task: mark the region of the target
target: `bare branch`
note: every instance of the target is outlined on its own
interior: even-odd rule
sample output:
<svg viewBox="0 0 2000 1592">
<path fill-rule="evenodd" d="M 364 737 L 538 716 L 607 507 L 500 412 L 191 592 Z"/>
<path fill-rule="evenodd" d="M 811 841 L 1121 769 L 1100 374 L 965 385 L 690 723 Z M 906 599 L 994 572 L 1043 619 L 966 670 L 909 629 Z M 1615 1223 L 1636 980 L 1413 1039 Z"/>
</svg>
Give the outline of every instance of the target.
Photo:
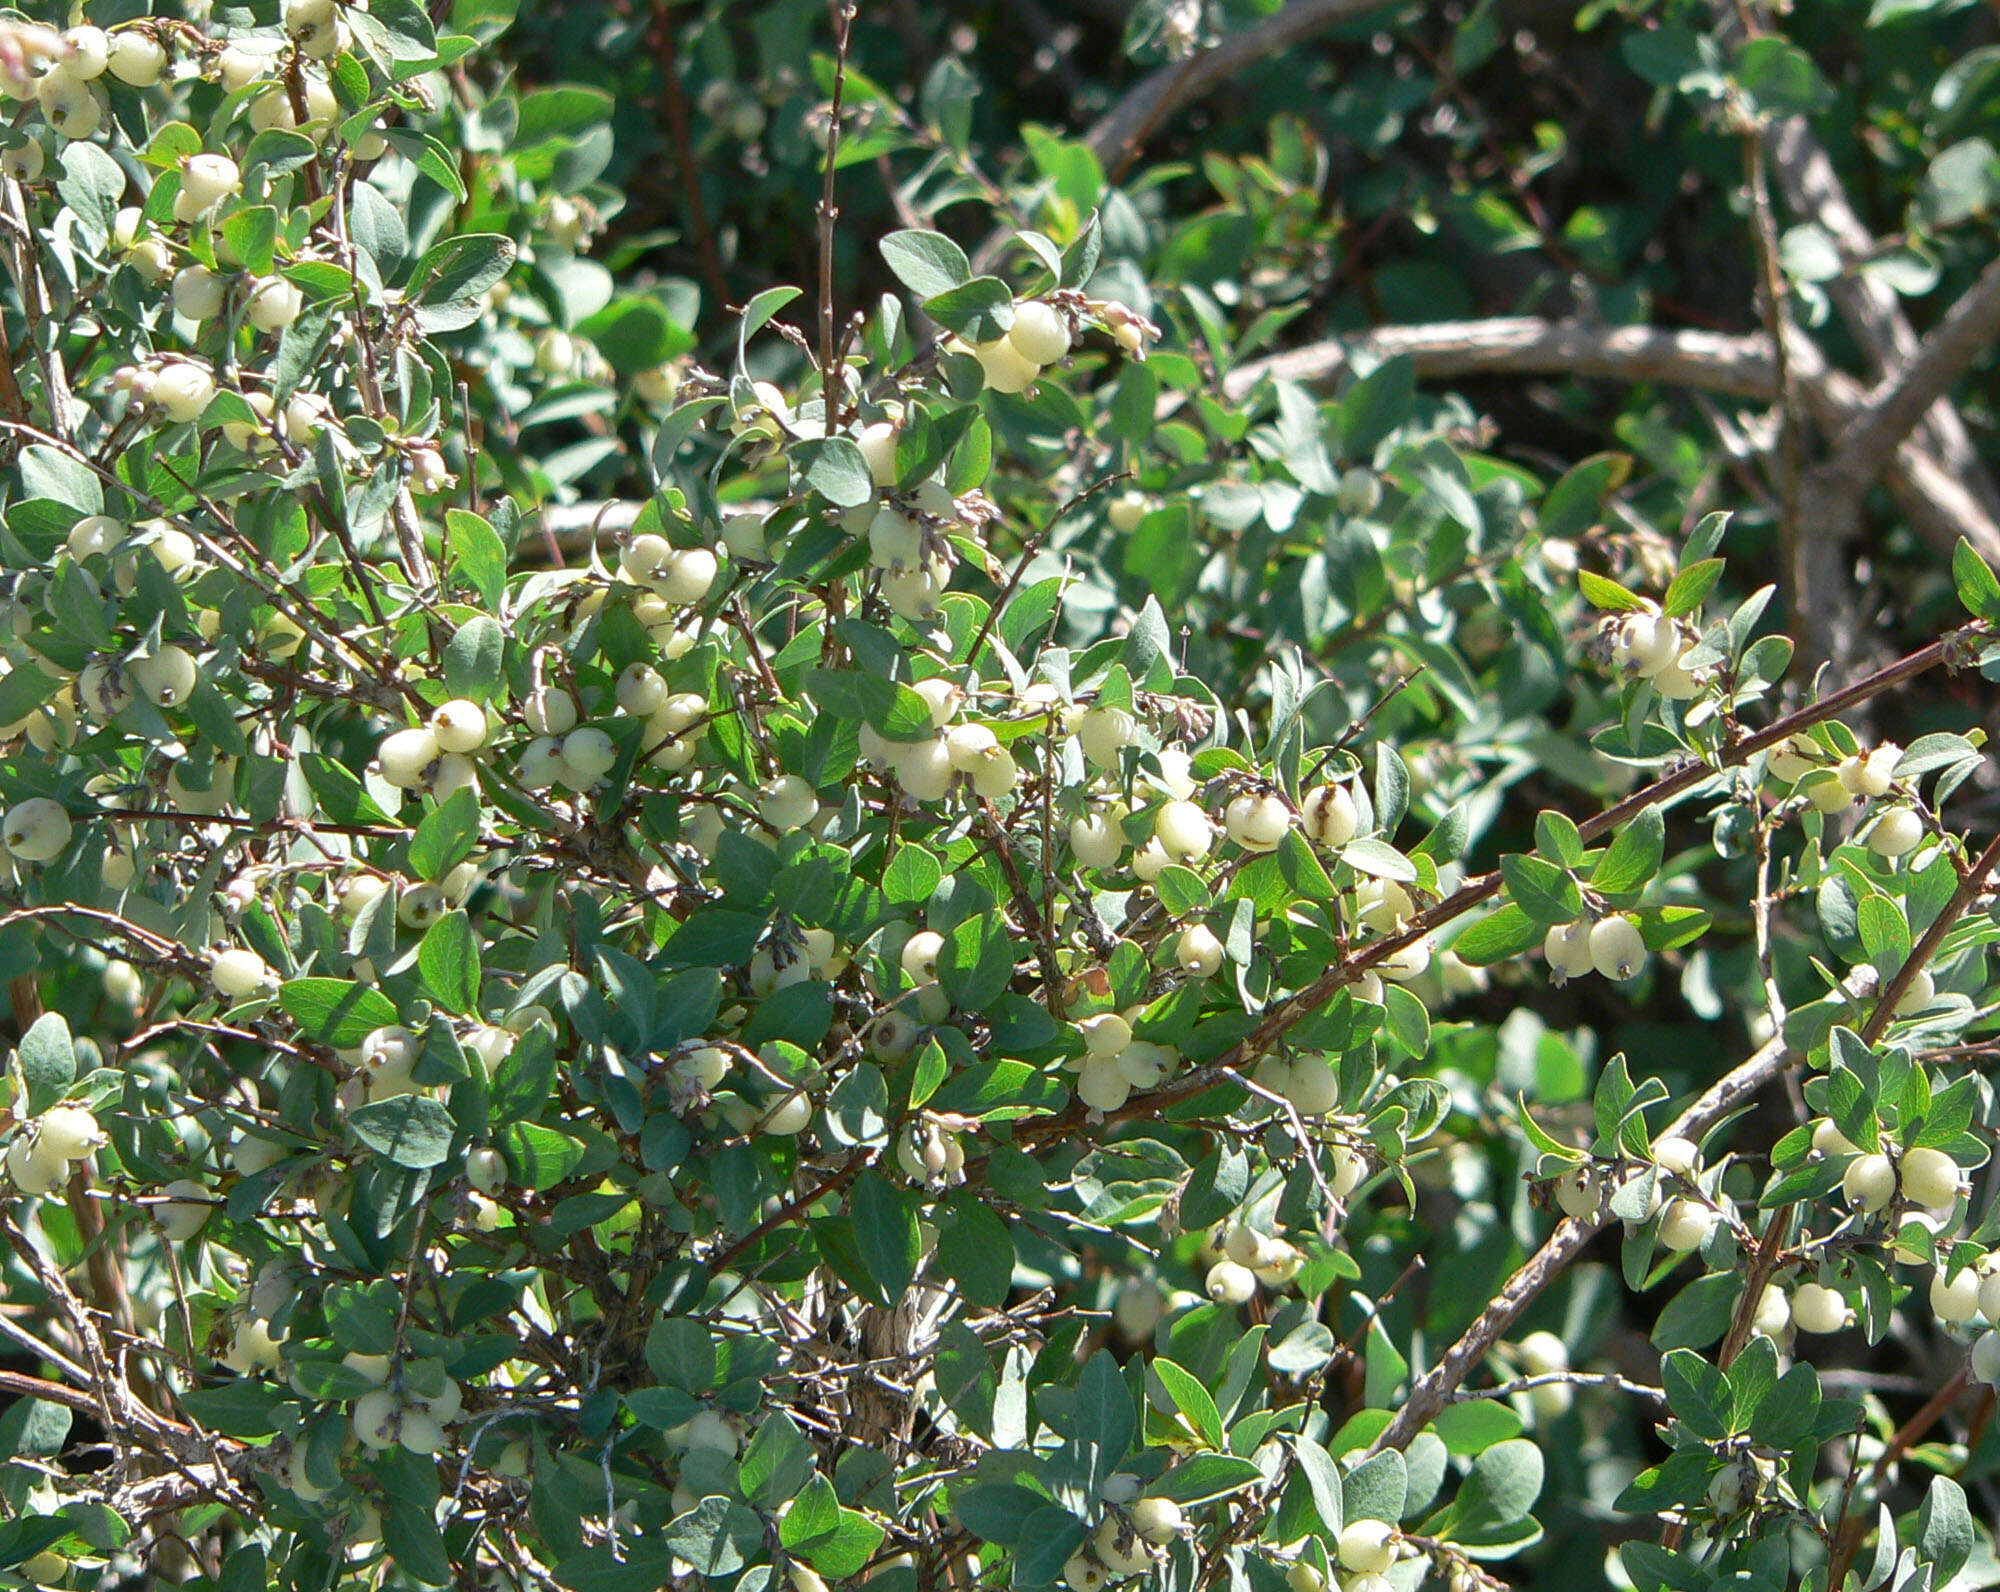
<svg viewBox="0 0 2000 1592">
<path fill-rule="evenodd" d="M 1280 12 L 1259 25 L 1228 35 L 1206 51 L 1155 71 L 1121 98 L 1091 129 L 1085 138 L 1115 180 L 1135 157 L 1152 132 L 1178 109 L 1202 97 L 1256 61 L 1296 45 L 1316 33 L 1380 7 L 1385 0 L 1294 0 Z"/>
<path fill-rule="evenodd" d="M 1815 223 L 1832 236 L 1843 260 L 1851 267 L 1875 257 L 1880 245 L 1851 206 L 1829 156 L 1804 118 L 1792 117 L 1769 123 L 1764 134 L 1774 173 L 1790 208 L 1801 220 Z M 1861 353 L 1871 378 L 1878 380 L 1913 355 L 1919 343 L 1894 291 L 1876 279 L 1850 268 L 1824 286 Z M 1961 483 L 1960 491 L 1979 503 L 1985 519 L 2000 519 L 2000 497 L 1955 407 L 1942 401 L 1922 421 L 1922 446 L 1945 465 L 1945 473 Z"/>
<path fill-rule="evenodd" d="M 1994 259 L 1908 358 L 1867 397 L 1860 416 L 1839 439 L 1834 456 L 1824 467 L 1832 485 L 1857 491 L 1875 480 L 1898 445 L 1914 431 L 1932 406 L 1945 396 L 1974 360 L 2000 336 L 2000 259 Z"/>
<path fill-rule="evenodd" d="M 1519 1270 L 1435 1367 L 1415 1384 L 1399 1413 L 1370 1449 L 1404 1448 L 1453 1398 L 1454 1393 L 1544 1288 L 1559 1275 L 1612 1219 L 1608 1206 L 1589 1219 L 1564 1218 L 1541 1247 Z M 1696 1139 L 1759 1092 L 1794 1056 L 1780 1037 L 1767 1042 L 1705 1093 L 1663 1133 Z"/>
<path fill-rule="evenodd" d="M 1659 381 L 1768 402 L 1777 392 L 1777 372 L 1768 338 L 1508 316 L 1485 320 L 1384 327 L 1307 346 L 1236 367 L 1222 382 L 1226 398 L 1240 400 L 1265 376 L 1307 384 L 1333 380 L 1359 355 L 1375 360 L 1409 355 L 1420 378 L 1445 379 L 1474 375 L 1556 374 L 1624 381 Z"/>
</svg>

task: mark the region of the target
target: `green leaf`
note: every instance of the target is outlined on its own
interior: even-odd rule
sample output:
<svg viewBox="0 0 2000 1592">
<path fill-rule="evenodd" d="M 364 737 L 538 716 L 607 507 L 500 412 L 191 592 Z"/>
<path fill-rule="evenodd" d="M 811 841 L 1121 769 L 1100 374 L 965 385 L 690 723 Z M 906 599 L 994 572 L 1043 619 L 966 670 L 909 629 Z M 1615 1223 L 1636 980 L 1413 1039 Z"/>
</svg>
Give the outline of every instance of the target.
<svg viewBox="0 0 2000 1592">
<path fill-rule="evenodd" d="M 1375 1455 L 1343 1477 L 1343 1504 L 1349 1520 L 1372 1519 L 1394 1523 L 1402 1517 L 1408 1495 L 1408 1477 L 1406 1461 L 1401 1451 L 1392 1448 Z"/>
<path fill-rule="evenodd" d="M 1049 1587 L 1061 1579 L 1063 1568 L 1084 1542 L 1087 1534 L 1085 1524 L 1066 1509 L 1051 1504 L 1033 1515 L 1024 1526 L 1016 1552 L 1014 1582 L 1017 1588 Z"/>
<path fill-rule="evenodd" d="M 1489 966 L 1529 951 L 1541 944 L 1545 936 L 1545 927 L 1517 904 L 1509 902 L 1469 926 L 1452 941 L 1452 950 L 1467 966 Z"/>
<path fill-rule="evenodd" d="M 772 1509 L 793 1499 L 815 1472 L 815 1454 L 796 1425 L 785 1412 L 777 1410 L 767 1416 L 746 1448 L 741 1464 L 739 1482 L 747 1501 L 760 1508 Z"/>
<path fill-rule="evenodd" d="M 451 508 L 445 511 L 446 537 L 452 566 L 473 589 L 487 608 L 498 609 L 504 598 L 507 552 L 501 537 L 484 517 L 463 509 Z"/>
<path fill-rule="evenodd" d="M 1645 600 L 1613 580 L 1589 571 L 1579 571 L 1577 576 L 1580 593 L 1596 608 L 1610 612 L 1643 611 L 1648 606 Z"/>
<path fill-rule="evenodd" d="M 1677 1347 L 1663 1358 L 1661 1372 L 1669 1410 L 1704 1442 L 1718 1442 L 1732 1433 L 1732 1397 L 1728 1380 L 1720 1370 L 1691 1349 Z"/>
<path fill-rule="evenodd" d="M 684 1317 L 663 1317 L 649 1329 L 643 1353 L 649 1367 L 663 1384 L 697 1395 L 708 1392 L 717 1385 L 718 1358 L 713 1335 L 704 1323 Z"/>
<path fill-rule="evenodd" d="M 1338 406 L 1338 424 L 1342 457 L 1349 459 L 1366 458 L 1414 413 L 1416 394 L 1415 362 L 1405 354 L 1384 361 L 1366 376 L 1354 382 L 1343 395 Z"/>
<path fill-rule="evenodd" d="M 1372 837 L 1361 837 L 1347 843 L 1340 851 L 1340 859 L 1358 872 L 1402 883 L 1415 882 L 1419 876 L 1415 864 L 1385 841 Z"/>
<path fill-rule="evenodd" d="M 1212 1449 L 1226 1449 L 1226 1437 L 1220 1414 L 1214 1399 L 1202 1382 L 1171 1359 L 1157 1357 L 1149 1363 L 1149 1371 L 1157 1377 L 1174 1407 L 1186 1417 L 1193 1428 Z"/>
<path fill-rule="evenodd" d="M 359 1046 L 373 1030 L 398 1023 L 398 1012 L 393 1002 L 380 991 L 347 979 L 312 977 L 287 981 L 279 990 L 279 1004 L 309 1038 L 338 1050 Z"/>
<path fill-rule="evenodd" d="M 691 1565 L 702 1576 L 712 1578 L 731 1577 L 761 1550 L 764 1523 L 755 1512 L 721 1495 L 702 1499 L 693 1509 L 671 1521 L 660 1534 L 659 1541 L 673 1556 Z"/>
<path fill-rule="evenodd" d="M 442 1104 L 426 1096 L 413 1094 L 392 1097 L 362 1105 L 350 1112 L 347 1119 L 358 1141 L 398 1165 L 418 1171 L 440 1165 L 447 1159 L 454 1132 L 452 1119 Z"/>
<path fill-rule="evenodd" d="M 1749 1423 L 1748 1432 L 1753 1440 L 1780 1450 L 1789 1451 L 1809 1439 L 1814 1431 L 1822 1401 L 1821 1389 L 1815 1368 L 1803 1362 L 1795 1365 L 1781 1377 L 1759 1403 Z"/>
<path fill-rule="evenodd" d="M 413 1581 L 430 1586 L 448 1586 L 453 1580 L 453 1566 L 441 1532 L 435 1521 L 432 1502 L 422 1493 L 386 1488 L 381 1512 L 383 1545 L 393 1563 Z"/>
<path fill-rule="evenodd" d="M 22 1037 L 17 1049 L 17 1058 L 27 1086 L 27 1108 L 30 1115 L 38 1115 L 57 1103 L 70 1088 L 76 1076 L 75 1048 L 65 1017 L 57 1012 L 47 1012 L 36 1020 Z"/>
<path fill-rule="evenodd" d="M 845 436 L 812 439 L 801 443 L 793 451 L 800 475 L 806 484 L 836 506 L 850 508 L 869 503 L 875 495 L 875 486 L 865 457 L 856 443 Z"/>
<path fill-rule="evenodd" d="M 479 834 L 481 811 L 477 795 L 468 787 L 455 791 L 419 822 L 410 845 L 410 866 L 415 876 L 428 881 L 437 881 L 472 853 Z"/>
<path fill-rule="evenodd" d="M 1480 1399 L 1448 1406 L 1432 1421 L 1431 1427 L 1452 1455 L 1468 1458 L 1499 1442 L 1519 1436 L 1522 1430 L 1522 1420 L 1514 1410 L 1499 1401 Z"/>
<path fill-rule="evenodd" d="M 537 1124 L 516 1122 L 502 1128 L 494 1142 L 507 1158 L 512 1180 L 534 1191 L 545 1190 L 563 1181 L 583 1159 L 585 1147 L 574 1138 Z"/>
<path fill-rule="evenodd" d="M 1657 874 L 1663 857 L 1665 833 L 1664 814 L 1656 803 L 1645 808 L 1621 830 L 1599 860 L 1591 876 L 1591 885 L 1603 895 L 1620 895 L 1638 891 Z"/>
<path fill-rule="evenodd" d="M 1127 1454 L 1139 1433 L 1139 1416 L 1117 1361 L 1108 1350 L 1100 1349 L 1086 1363 L 1077 1383 L 1073 1408 L 1073 1432 L 1077 1442 L 1093 1446 L 1097 1452 L 1096 1474 L 1109 1474 Z"/>
<path fill-rule="evenodd" d="M 921 1239 L 916 1212 L 908 1197 L 876 1172 L 864 1172 L 855 1184 L 850 1206 L 856 1246 L 862 1263 L 888 1300 L 899 1300 L 913 1281 L 921 1252 Z"/>
<path fill-rule="evenodd" d="M 988 343 L 1006 335 L 1013 322 L 1013 293 L 1006 283 L 991 277 L 978 277 L 925 302 L 925 312 L 940 325 L 975 344 Z"/>
<path fill-rule="evenodd" d="M 1933 1566 L 1932 1584 L 1941 1587 L 1950 1581 L 1968 1561 L 1975 1544 L 1975 1532 L 1963 1488 L 1948 1476 L 1933 1475 L 1917 1518 L 1917 1538 L 1921 1558 Z"/>
<path fill-rule="evenodd" d="M 492 701 L 504 694 L 503 662 L 506 636 L 496 620 L 481 614 L 463 623 L 446 646 L 444 664 L 446 684 L 454 696 L 465 697 L 480 702 Z"/>
<path fill-rule="evenodd" d="M 806 671 L 805 690 L 827 712 L 843 718 L 867 722 L 888 740 L 905 742 L 929 739 L 936 733 L 928 704 L 909 685 L 861 670 L 813 669 Z"/>
<path fill-rule="evenodd" d="M 952 239 L 933 231 L 911 229 L 887 233 L 878 242 L 879 252 L 897 278 L 920 300 L 931 300 L 968 282 L 972 275 L 970 263 L 964 252 Z"/>
<path fill-rule="evenodd" d="M 1544 1460 L 1540 1449 L 1533 1441 L 1523 1438 L 1501 1442 L 1479 1454 L 1455 1501 L 1460 1512 L 1456 1532 L 1460 1534 L 1487 1526 L 1509 1524 L 1525 1517 L 1540 1495 L 1544 1477 Z"/>
<path fill-rule="evenodd" d="M 1961 537 L 1954 551 L 1952 563 L 1954 580 L 1960 601 L 1973 616 L 1992 622 L 2000 622 L 2000 579 L 1968 540 Z"/>
<path fill-rule="evenodd" d="M 1187 1507 L 1212 1501 L 1258 1482 L 1263 1473 L 1253 1461 L 1217 1453 L 1193 1455 L 1174 1467 L 1147 1489 L 1147 1496 L 1167 1499 Z"/>
<path fill-rule="evenodd" d="M 1329 1544 L 1335 1543 L 1346 1522 L 1342 1482 L 1337 1466 L 1324 1447 L 1302 1433 L 1292 1440 L 1299 1466 L 1307 1481 L 1319 1523 L 1318 1536 Z"/>
<path fill-rule="evenodd" d="M 1680 570 L 1669 586 L 1662 603 L 1662 612 L 1666 617 L 1675 618 L 1691 613 L 1698 609 L 1719 580 L 1725 568 L 1725 561 L 1721 559 L 1707 559 L 1689 565 Z"/>
<path fill-rule="evenodd" d="M 480 944 L 464 908 L 456 909 L 435 921 L 424 935 L 418 950 L 418 968 L 424 983 L 439 1004 L 452 1013 L 463 1016 L 477 1013 L 481 974 Z"/>
<path fill-rule="evenodd" d="M 938 981 L 956 1009 L 977 1011 L 987 1006 L 1005 992 L 1013 976 L 1017 947 L 998 913 L 982 913 L 966 919 L 947 936 L 938 959 Z"/>
<path fill-rule="evenodd" d="M 512 268 L 518 250 L 512 239 L 498 234 L 464 233 L 448 237 L 424 254 L 412 272 L 408 296 L 416 306 L 416 323 L 426 332 L 458 330 L 476 323 L 485 311 L 485 292 Z M 317 146 L 306 140 L 311 155 L 317 155 Z"/>
<path fill-rule="evenodd" d="M 1543 925 L 1567 924 L 1583 914 L 1583 902 L 1578 885 L 1567 871 L 1536 856 L 1524 854 L 1504 854 L 1499 861 L 1512 900 L 1531 918 Z"/>
</svg>

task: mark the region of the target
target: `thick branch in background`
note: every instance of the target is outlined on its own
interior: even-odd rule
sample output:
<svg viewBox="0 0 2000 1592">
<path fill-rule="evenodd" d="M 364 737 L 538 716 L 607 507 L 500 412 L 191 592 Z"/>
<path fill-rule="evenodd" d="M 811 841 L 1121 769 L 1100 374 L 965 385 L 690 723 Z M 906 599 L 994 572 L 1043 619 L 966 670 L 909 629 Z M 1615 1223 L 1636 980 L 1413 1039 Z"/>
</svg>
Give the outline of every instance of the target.
<svg viewBox="0 0 2000 1592">
<path fill-rule="evenodd" d="M 1876 256 L 1880 245 L 1854 211 L 1829 156 L 1803 118 L 1793 117 L 1771 122 L 1765 133 L 1766 147 L 1786 203 L 1801 221 L 1815 222 L 1833 238 L 1844 262 L 1854 267 Z M 1824 286 L 1860 352 L 1870 377 L 1878 381 L 1915 352 L 1919 341 L 1892 288 L 1856 269 L 1849 269 Z M 1964 422 L 1949 401 L 1939 401 L 1924 418 L 1920 435 L 1925 451 L 1938 459 L 1991 520 L 2000 520 L 2000 494 L 1972 442 Z"/>
<path fill-rule="evenodd" d="M 1152 132 L 1174 113 L 1207 94 L 1255 62 L 1285 50 L 1333 26 L 1381 8 L 1387 0 L 1293 0 L 1282 11 L 1258 25 L 1227 35 L 1209 48 L 1182 61 L 1158 69 L 1122 97 L 1090 130 L 1085 139 L 1114 181 L 1128 167 Z"/>
<path fill-rule="evenodd" d="M 1880 473 L 1891 453 L 1911 433 L 1973 363 L 2000 335 L 2000 259 L 1996 259 L 1955 303 L 1923 341 L 1868 397 L 1864 412 L 1838 440 L 1835 453 L 1824 467 L 1831 486 L 1860 491 Z"/>
<path fill-rule="evenodd" d="M 1240 403 L 1266 376 L 1312 386 L 1330 386 L 1352 365 L 1408 355 L 1420 379 L 1446 381 L 1474 376 L 1541 376 L 1660 383 L 1766 403 L 1778 398 L 1776 364 L 1768 337 L 1507 317 L 1484 320 L 1387 327 L 1309 345 L 1238 366 L 1221 383 L 1225 398 Z M 1991 562 L 2000 564 L 2000 521 L 1989 515 L 1969 483 L 1912 437 L 1900 439 L 1880 474 L 1914 530 L 1929 544 L 1947 555 L 1963 535 Z M 1793 372 L 1815 424 L 1830 435 L 1844 432 L 1871 402 L 1870 392 L 1851 377 L 1828 368 L 1814 346 L 1800 338 Z M 595 539 L 606 541 L 632 528 L 642 504 L 631 499 L 544 506 L 541 527 L 566 553 L 583 551 Z M 1163 399 L 1162 413 L 1181 408 L 1180 396 Z"/>
<path fill-rule="evenodd" d="M 1240 401 L 1265 375 L 1312 385 L 1332 383 L 1352 363 L 1408 355 L 1421 379 L 1452 380 L 1471 376 L 1530 375 L 1661 383 L 1767 403 L 1778 400 L 1776 361 L 1768 338 L 1515 317 L 1382 328 L 1312 345 L 1239 366 L 1223 380 L 1225 396 Z M 1946 555 L 1963 535 L 1992 562 L 2000 562 L 2000 521 L 1989 514 L 1971 486 L 1912 437 L 1900 440 L 1879 473 L 1915 532 Z M 1793 376 L 1815 424 L 1829 435 L 1844 432 L 1870 403 L 1870 392 L 1851 377 L 1828 368 L 1815 346 L 1799 337 L 1793 349 Z"/>
</svg>

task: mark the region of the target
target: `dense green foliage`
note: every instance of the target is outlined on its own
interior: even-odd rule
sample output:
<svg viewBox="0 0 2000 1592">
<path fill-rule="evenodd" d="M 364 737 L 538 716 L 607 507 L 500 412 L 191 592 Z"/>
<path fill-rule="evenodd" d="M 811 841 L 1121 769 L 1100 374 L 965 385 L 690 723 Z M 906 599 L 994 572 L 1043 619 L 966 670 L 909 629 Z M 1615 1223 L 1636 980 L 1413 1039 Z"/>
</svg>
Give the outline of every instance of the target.
<svg viewBox="0 0 2000 1592">
<path fill-rule="evenodd" d="M 0 354 L 0 924 L 15 1049 L 2 1080 L 0 1572 L 35 1584 L 823 1592 L 827 1586 L 1409 1592 L 1419 1585 L 1931 1589 L 2000 1581 L 1987 1528 L 2000 1477 L 2000 1209 L 1990 1199 L 1994 784 L 1980 724 L 2000 667 L 2000 532 L 1980 447 L 1991 437 L 2000 36 L 1987 9 L 1919 0 L 1757 9 L 1231 3 L 653 6 L 290 0 L 169 17 L 122 1 L 0 24 Z"/>
</svg>

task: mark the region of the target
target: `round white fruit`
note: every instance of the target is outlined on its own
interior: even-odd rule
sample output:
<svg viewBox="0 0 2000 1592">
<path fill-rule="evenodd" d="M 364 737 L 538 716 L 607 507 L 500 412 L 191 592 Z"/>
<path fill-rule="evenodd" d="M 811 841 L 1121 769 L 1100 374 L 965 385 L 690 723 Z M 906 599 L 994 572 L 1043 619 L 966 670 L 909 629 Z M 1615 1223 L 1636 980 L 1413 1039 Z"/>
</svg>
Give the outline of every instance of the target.
<svg viewBox="0 0 2000 1592">
<path fill-rule="evenodd" d="M 0 821 L 0 834 L 10 855 L 19 860 L 32 863 L 46 863 L 60 855 L 69 843 L 74 828 L 68 814 L 58 802 L 46 797 L 29 797 L 8 809 L 4 821 Z"/>
<path fill-rule="evenodd" d="M 1791 1301 L 1792 1319 L 1801 1331 L 1818 1334 L 1826 1334 L 1844 1330 L 1850 1321 L 1850 1312 L 1845 1298 L 1839 1291 L 1814 1282 L 1802 1283 L 1794 1292 Z"/>
<path fill-rule="evenodd" d="M 1658 1232 L 1661 1245 L 1680 1254 L 1700 1249 L 1717 1225 L 1718 1215 L 1713 1209 L 1697 1200 L 1681 1197 L 1668 1201 L 1661 1215 Z"/>
<path fill-rule="evenodd" d="M 1902 1160 L 1898 1179 L 1903 1196 L 1916 1205 L 1927 1207 L 1941 1207 L 1949 1205 L 1958 1197 L 1961 1171 L 1954 1159 L 1944 1152 L 1930 1147 L 1917 1147 L 1906 1152 Z"/>
<path fill-rule="evenodd" d="M 1895 1166 L 1886 1155 L 1875 1153 L 1858 1156 L 1847 1168 L 1843 1181 L 1843 1191 L 1848 1202 L 1868 1213 L 1879 1211 L 1893 1199 L 1897 1186 L 1897 1174 Z"/>
<path fill-rule="evenodd" d="M 1341 1565 L 1346 1569 L 1363 1574 L 1381 1574 L 1393 1564 L 1395 1556 L 1395 1530 L 1390 1523 L 1377 1520 L 1360 1520 L 1347 1523 L 1338 1537 L 1338 1555 Z"/>
<path fill-rule="evenodd" d="M 1616 980 L 1632 979 L 1642 968 L 1647 957 L 1644 941 L 1636 923 L 1624 914 L 1614 914 L 1601 920 L 1590 930 L 1589 943 L 1591 964 L 1602 976 Z"/>
</svg>

